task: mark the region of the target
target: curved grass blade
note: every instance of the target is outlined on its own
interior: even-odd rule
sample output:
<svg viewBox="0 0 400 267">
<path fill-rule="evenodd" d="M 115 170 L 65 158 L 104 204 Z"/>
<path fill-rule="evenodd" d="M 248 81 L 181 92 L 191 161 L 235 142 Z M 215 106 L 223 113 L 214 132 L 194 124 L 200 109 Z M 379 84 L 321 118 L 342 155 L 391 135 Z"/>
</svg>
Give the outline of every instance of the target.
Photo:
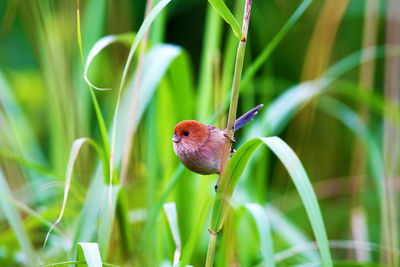
<svg viewBox="0 0 400 267">
<path fill-rule="evenodd" d="M 384 196 L 385 192 L 384 187 L 384 165 L 383 160 L 381 152 L 380 154 L 381 149 L 369 131 L 367 127 L 362 120 L 356 113 L 346 106 L 335 99 L 331 97 L 327 96 L 322 96 L 318 108 L 336 118 L 343 123 L 361 139 L 365 145 L 367 151 L 369 151 L 368 155 L 369 161 L 369 166 L 373 174 L 374 179 L 374 183 L 377 189 L 379 195 L 379 199 L 383 200 L 387 199 Z M 382 206 L 386 206 L 383 203 Z"/>
<path fill-rule="evenodd" d="M 45 247 L 50 234 L 52 230 L 59 222 L 62 218 L 65 208 L 68 196 L 70 186 L 72 177 L 72 174 L 75 162 L 80 150 L 80 149 L 85 142 L 88 142 L 88 144 L 92 145 L 100 156 L 102 159 L 104 156 L 104 154 L 100 148 L 95 141 L 89 138 L 82 138 L 75 140 L 72 145 L 68 162 L 65 180 L 66 180 L 65 184 L 64 197 L 61 211 L 59 217 L 49 230 L 46 236 L 45 241 L 43 247 Z"/>
<path fill-rule="evenodd" d="M 141 120 L 145 111 L 153 96 L 158 84 L 168 69 L 173 60 L 177 57 L 183 57 L 187 61 L 187 56 L 181 48 L 177 46 L 166 44 L 159 44 L 151 48 L 146 57 L 145 69 L 142 83 L 142 87 L 146 89 L 141 91 L 137 116 L 137 125 Z M 82 214 L 91 214 L 86 216 L 81 217 L 77 233 L 75 239 L 75 245 L 77 241 L 89 241 L 93 234 L 96 219 L 102 207 L 102 195 L 97 193 L 103 189 L 103 183 L 100 178 L 100 168 L 97 167 L 88 192 L 85 204 L 82 210 Z M 172 190 L 184 168 L 181 164 L 177 169 L 166 188 L 164 193 L 155 206 L 154 211 L 150 212 L 151 216 L 140 236 L 139 240 L 146 238 L 146 233 L 151 230 L 154 225 L 155 221 L 165 199 Z M 122 115 L 118 117 L 118 126 L 115 150 L 115 164 L 118 165 L 121 159 L 121 152 L 124 145 L 122 141 L 124 138 L 127 116 Z M 123 114 L 129 109 L 130 94 L 132 94 L 134 79 L 129 82 L 123 99 L 121 103 L 120 113 Z M 140 244 L 144 243 L 139 241 Z"/>
<path fill-rule="evenodd" d="M 173 238 L 176 246 L 176 250 L 175 250 L 173 263 L 174 265 L 178 263 L 180 257 L 181 251 L 181 241 L 179 233 L 178 222 L 177 214 L 176 205 L 174 202 L 164 203 L 163 207 L 168 220 Z"/>
<path fill-rule="evenodd" d="M 309 179 L 299 159 L 290 147 L 281 139 L 277 137 L 271 137 L 267 138 L 260 138 L 277 156 L 282 162 L 289 173 L 303 202 L 313 230 L 321 255 L 323 266 L 333 266 L 326 232 L 321 213 L 316 196 Z"/>
<path fill-rule="evenodd" d="M 34 250 L 29 237 L 23 225 L 23 223 L 18 212 L 15 207 L 12 203 L 2 199 L 0 199 L 0 206 L 16 237 L 26 257 L 27 262 L 29 262 L 31 266 L 38 266 L 38 261 Z M 4 195 L 9 199 L 13 199 L 11 192 L 8 185 L 1 168 L 0 171 L 0 193 Z"/>
<path fill-rule="evenodd" d="M 98 267 L 102 266 L 102 260 L 101 260 L 99 248 L 97 243 L 85 243 L 81 242 L 83 243 L 78 243 L 78 261 L 85 259 L 87 266 L 92 267 Z M 77 263 L 77 267 L 81 266 Z"/>
<path fill-rule="evenodd" d="M 118 113 L 121 100 L 122 89 L 125 83 L 126 76 L 134 53 L 140 42 L 155 18 L 161 11 L 171 0 L 162 0 L 153 8 L 142 24 L 135 38 L 131 47 L 125 67 L 123 73 L 119 89 L 117 101 L 114 114 L 114 120 L 113 118 L 114 123 L 112 127 L 111 143 L 110 162 L 109 167 L 110 171 L 109 188 L 109 195 L 108 197 L 110 205 L 110 212 L 112 209 L 111 205 L 112 201 L 112 188 L 114 172 L 114 160 L 115 150 L 116 134 Z"/>
<path fill-rule="evenodd" d="M 270 225 L 267 216 L 266 212 L 260 204 L 256 203 L 247 203 L 244 207 L 249 211 L 255 222 L 259 235 L 261 251 L 261 255 L 263 259 L 263 265 L 271 267 L 275 266 L 273 245 Z"/>
<path fill-rule="evenodd" d="M 250 158 L 256 149 L 261 145 L 262 141 L 257 138 L 255 138 L 248 141 L 241 146 L 235 153 L 229 161 L 223 174 L 220 181 L 221 181 L 216 194 L 213 207 L 210 224 L 210 229 L 209 229 L 212 234 L 217 234 L 221 230 L 224 220 L 229 209 L 231 197 L 236 186 Z"/>
<path fill-rule="evenodd" d="M 31 216 L 35 218 L 39 221 L 44 225 L 49 227 L 50 228 L 53 224 L 40 214 L 35 211 L 25 204 L 18 201 L 14 199 L 9 195 L 5 194 L 5 193 L 0 191 L 0 198 L 6 201 L 10 204 L 15 206 L 18 209 Z M 56 227 L 53 229 L 62 236 L 66 238 L 65 234 L 62 232 Z"/>
<path fill-rule="evenodd" d="M 230 25 L 232 30 L 236 36 L 240 39 L 244 38 L 243 37 L 242 31 L 239 25 L 239 24 L 233 15 L 225 4 L 222 0 L 209 0 L 210 3 L 216 10 L 226 22 Z"/>
<path fill-rule="evenodd" d="M 230 160 L 221 178 L 221 183 L 216 195 L 212 212 L 210 226 L 210 232 L 215 235 L 221 229 L 228 210 L 233 192 L 252 154 L 262 143 L 266 144 L 277 156 L 282 162 L 288 171 L 292 179 L 303 202 L 319 247 L 323 265 L 328 267 L 333 266 L 326 232 L 318 202 L 311 184 L 307 175 L 300 161 L 290 147 L 278 137 L 270 137 L 266 138 L 254 138 L 243 144 L 235 153 Z"/>
<path fill-rule="evenodd" d="M 124 43 L 127 45 L 133 44 L 132 43 L 136 35 L 133 33 L 125 33 L 127 34 L 116 35 L 112 35 L 106 36 L 97 41 L 91 49 L 88 55 L 85 66 L 84 73 L 84 78 L 87 83 L 93 88 L 97 89 L 98 90 L 111 90 L 111 88 L 102 88 L 94 86 L 89 80 L 87 76 L 87 73 L 89 69 L 91 63 L 95 57 L 97 55 L 106 47 L 114 43 L 120 42 Z"/>
<path fill-rule="evenodd" d="M 182 48 L 174 45 L 166 44 L 157 44 L 152 47 L 146 56 L 144 71 L 139 98 L 139 103 L 137 112 L 135 129 L 140 122 L 147 108 L 153 97 L 160 82 L 165 75 L 172 62 L 178 57 L 183 55 L 183 51 Z M 117 119 L 118 128 L 116 133 L 115 154 L 114 160 L 117 167 L 120 164 L 122 156 L 127 124 L 130 123 L 129 120 L 128 112 L 130 108 L 133 91 L 136 77 L 129 81 L 120 105 L 120 115 Z"/>
</svg>

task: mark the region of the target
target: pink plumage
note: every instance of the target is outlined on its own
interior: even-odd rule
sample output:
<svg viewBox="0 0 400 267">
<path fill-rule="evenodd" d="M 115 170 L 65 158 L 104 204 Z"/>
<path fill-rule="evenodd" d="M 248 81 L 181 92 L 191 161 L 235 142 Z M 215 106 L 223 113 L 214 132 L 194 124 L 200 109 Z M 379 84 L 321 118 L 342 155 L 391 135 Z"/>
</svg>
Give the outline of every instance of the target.
<svg viewBox="0 0 400 267">
<path fill-rule="evenodd" d="M 177 124 L 174 129 L 174 135 L 172 139 L 174 151 L 181 161 L 184 166 L 190 170 L 197 173 L 206 175 L 211 174 L 219 174 L 221 166 L 221 162 L 223 154 L 224 143 L 229 141 L 228 139 L 235 141 L 226 132 L 214 126 L 205 124 L 192 120 L 187 120 Z M 261 104 L 248 112 L 235 121 L 235 128 L 239 129 L 252 120 L 259 110 L 263 105 Z"/>
</svg>

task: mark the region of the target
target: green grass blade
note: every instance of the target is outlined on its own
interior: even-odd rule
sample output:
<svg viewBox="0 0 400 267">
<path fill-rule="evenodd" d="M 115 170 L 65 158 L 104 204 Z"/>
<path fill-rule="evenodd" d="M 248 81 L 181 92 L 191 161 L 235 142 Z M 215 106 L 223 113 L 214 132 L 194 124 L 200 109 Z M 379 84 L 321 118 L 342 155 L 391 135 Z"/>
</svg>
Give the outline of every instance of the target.
<svg viewBox="0 0 400 267">
<path fill-rule="evenodd" d="M 267 138 L 260 138 L 277 156 L 282 162 L 289 173 L 303 202 L 313 230 L 316 239 L 318 244 L 321 255 L 323 266 L 332 266 L 332 259 L 330 251 L 326 232 L 321 213 L 315 193 L 308 177 L 299 159 L 290 147 L 281 139 L 277 137 L 271 137 Z"/>
<path fill-rule="evenodd" d="M 240 39 L 242 39 L 243 35 L 240 27 L 239 24 L 228 8 L 222 0 L 208 0 L 211 4 L 217 11 L 226 22 L 230 25 L 232 30 L 236 36 Z"/>
<path fill-rule="evenodd" d="M 50 228 L 54 224 L 47 220 L 40 214 L 35 211 L 25 204 L 18 201 L 10 197 L 12 196 L 8 195 L 4 194 L 6 193 L 0 192 L 0 198 L 14 206 L 18 209 L 31 216 L 35 218 L 39 221 L 45 226 L 49 227 Z M 61 235 L 65 237 L 66 237 L 64 233 L 60 231 L 56 226 L 54 230 Z"/>
<path fill-rule="evenodd" d="M 261 114 L 260 123 L 259 125 L 255 124 L 250 125 L 244 140 L 248 140 L 258 135 L 264 135 L 279 134 L 291 119 L 293 115 L 297 112 L 309 101 L 319 94 L 321 93 L 315 89 L 320 85 L 324 89 L 330 81 L 328 80 L 323 80 L 319 81 L 312 81 L 301 83 L 290 88 L 273 101 L 267 108 L 266 112 Z"/>
<path fill-rule="evenodd" d="M 102 207 L 100 222 L 98 234 L 98 241 L 99 249 L 104 260 L 106 259 L 109 251 L 109 247 L 110 243 L 114 220 L 114 216 L 121 187 L 120 185 L 113 185 L 111 188 L 112 195 L 111 210 L 110 205 L 108 197 L 109 191 L 109 186 L 104 183 L 101 192 L 103 204 Z"/>
<path fill-rule="evenodd" d="M 112 90 L 109 88 L 102 88 L 94 86 L 89 80 L 87 76 L 88 71 L 91 64 L 93 60 L 103 49 L 112 44 L 120 42 L 125 44 L 128 45 L 132 44 L 132 43 L 136 36 L 134 33 L 125 33 L 127 34 L 115 35 L 111 35 L 103 37 L 94 44 L 89 53 L 85 64 L 84 74 L 84 78 L 87 83 L 93 88 L 97 89 L 98 90 Z"/>
<path fill-rule="evenodd" d="M 253 152 L 264 142 L 278 157 L 282 162 L 288 171 L 295 185 L 304 205 L 320 250 L 323 266 L 332 267 L 332 261 L 326 232 L 318 202 L 311 184 L 307 175 L 304 169 L 296 155 L 286 143 L 277 137 L 269 137 L 267 138 L 255 138 L 248 141 L 241 146 L 231 158 L 221 178 L 221 183 L 216 195 L 212 212 L 210 226 L 210 231 L 215 234 L 219 232 L 222 227 L 225 218 L 229 208 L 231 198 L 234 190 Z"/>
<path fill-rule="evenodd" d="M 223 22 L 221 18 L 211 5 L 207 5 L 206 18 L 204 34 L 204 39 L 201 54 L 198 86 L 197 101 L 197 106 L 202 107 L 196 110 L 196 119 L 203 122 L 207 117 L 211 115 L 212 111 L 213 94 L 212 93 L 214 88 L 213 79 L 214 67 L 216 62 L 215 58 L 219 56 L 219 51 L 222 38 L 221 37 Z"/>
<path fill-rule="evenodd" d="M 324 75 L 326 77 L 335 79 L 347 72 L 353 68 L 358 66 L 362 63 L 381 58 L 385 57 L 385 53 L 393 54 L 393 56 L 399 55 L 399 51 L 395 49 L 389 47 L 383 46 L 373 46 L 375 47 L 370 47 L 359 50 L 345 57 L 337 62 L 327 69 Z"/>
<path fill-rule="evenodd" d="M 194 267 L 191 265 L 184 265 L 180 262 L 177 263 L 172 266 L 175 267 L 179 267 L 183 266 L 190 267 Z"/>
<path fill-rule="evenodd" d="M 24 227 L 20 216 L 17 210 L 13 204 L 3 199 L 0 199 L 0 206 L 10 226 L 15 234 L 24 254 L 25 254 L 27 262 L 29 262 L 30 266 L 38 266 L 38 261 L 34 250 L 29 237 Z M 7 182 L 1 169 L 0 170 L 0 194 L 6 195 L 5 196 L 10 199 L 13 199 L 11 192 L 8 186 Z"/>
<path fill-rule="evenodd" d="M 369 162 L 369 166 L 373 174 L 375 187 L 376 187 L 379 195 L 379 200 L 385 200 L 384 193 L 385 195 L 384 182 L 384 162 L 382 156 L 380 152 L 381 148 L 373 137 L 369 130 L 360 117 L 356 113 L 346 106 L 337 100 L 331 97 L 327 96 L 322 96 L 318 108 L 334 117 L 343 123 L 361 139 L 365 145 L 368 152 Z M 384 207 L 387 205 L 383 204 L 381 205 Z"/>
<path fill-rule="evenodd" d="M 120 93 L 125 83 L 126 76 L 134 53 L 140 42 L 150 26 L 153 21 L 156 17 L 161 11 L 171 0 L 162 0 L 153 8 L 142 24 L 132 44 L 128 57 L 123 73 L 120 85 Z"/>
<path fill-rule="evenodd" d="M 290 247 L 294 247 L 298 245 L 309 243 L 311 242 L 309 238 L 303 233 L 299 226 L 287 218 L 279 211 L 275 207 L 271 205 L 267 205 L 266 209 L 271 226 L 275 234 L 276 234 L 286 242 Z M 320 256 L 319 256 L 318 252 L 314 251 L 308 251 L 301 254 L 304 259 L 310 262 L 314 262 L 320 260 Z M 275 261 L 278 262 L 283 259 L 281 259 L 275 255 Z"/>
<path fill-rule="evenodd" d="M 44 176 L 50 176 L 55 177 L 53 178 L 57 180 L 56 176 L 57 177 L 63 177 L 58 174 L 54 172 L 54 170 L 47 166 L 39 163 L 35 161 L 31 161 L 25 157 L 21 155 L 17 155 L 11 151 L 0 147 L 0 155 L 2 158 L 10 160 L 17 163 L 22 167 L 24 167 L 28 170 Z"/>
<path fill-rule="evenodd" d="M 122 187 L 119 191 L 117 207 L 116 213 L 117 217 L 117 221 L 119 224 L 123 246 L 123 251 L 127 254 L 131 252 L 133 247 L 133 238 L 130 221 L 129 220 L 129 202 L 125 187 Z"/>
<path fill-rule="evenodd" d="M 210 232 L 216 234 L 221 230 L 223 223 L 229 208 L 231 198 L 234 190 L 250 158 L 256 149 L 261 145 L 262 141 L 257 138 L 255 138 L 243 144 L 235 153 L 229 161 L 223 174 L 220 181 L 220 185 L 218 186 L 218 190 L 216 194 L 210 222 Z"/>
<path fill-rule="evenodd" d="M 94 235 L 98 225 L 98 218 L 102 207 L 103 201 L 103 195 L 99 193 L 102 189 L 104 182 L 101 175 L 101 168 L 97 167 L 94 175 L 90 184 L 88 191 L 86 195 L 85 202 L 79 216 L 77 226 L 77 231 L 75 234 L 72 251 L 72 258 L 75 258 L 77 250 L 76 247 L 79 242 L 91 242 Z"/>
<path fill-rule="evenodd" d="M 299 111 L 299 107 L 302 106 L 314 97 L 326 91 L 327 87 L 340 76 L 348 71 L 364 62 L 384 57 L 384 50 L 385 46 L 378 46 L 373 48 L 375 49 L 368 48 L 357 51 L 332 65 L 325 73 L 326 78 L 318 80 L 305 82 L 294 86 L 290 88 L 276 99 L 268 106 L 268 110 L 263 114 L 261 119 L 262 121 L 261 125 L 251 125 L 245 140 L 255 137 L 255 135 L 262 135 L 277 134 L 287 125 L 294 113 Z M 398 49 L 387 47 L 391 55 L 398 55 Z M 374 53 L 367 53 L 368 57 L 361 58 L 361 55 L 368 49 L 372 51 L 377 51 Z M 245 79 L 246 73 L 243 74 L 242 85 Z M 228 96 L 226 98 L 228 101 Z"/>
<path fill-rule="evenodd" d="M 135 129 L 140 122 L 149 104 L 153 98 L 160 82 L 165 75 L 173 61 L 183 53 L 182 48 L 177 46 L 166 44 L 157 44 L 151 48 L 146 57 L 140 95 L 139 96 L 139 104 L 137 114 Z M 129 123 L 127 115 L 130 107 L 135 81 L 135 77 L 129 81 L 121 102 L 120 109 L 120 114 L 117 123 L 117 134 L 115 146 L 115 165 L 118 166 L 121 160 L 124 143 L 127 124 Z"/>
<path fill-rule="evenodd" d="M 34 134 L 35 132 L 30 123 L 27 117 L 24 113 L 24 111 L 15 98 L 13 90 L 8 84 L 2 71 L 0 69 L 0 103 L 9 121 L 12 122 L 10 125 L 13 135 L 17 142 L 21 151 L 23 156 L 28 159 L 34 159 L 38 162 L 43 164 L 46 163 L 43 152 L 39 145 L 38 141 Z M 5 127 L 4 125 L 1 127 Z"/>
<path fill-rule="evenodd" d="M 61 262 L 52 264 L 41 265 L 41 267 L 47 267 L 64 266 L 68 266 L 72 265 L 77 264 L 77 265 L 82 264 L 85 266 L 87 266 L 87 265 L 86 261 L 69 261 L 65 262 Z M 102 266 L 116 267 L 120 267 L 121 266 L 111 264 L 103 263 L 102 262 Z"/>
<path fill-rule="evenodd" d="M 211 208 L 212 202 L 206 200 L 199 210 L 201 213 L 199 217 L 193 227 L 189 237 L 183 250 L 182 249 L 182 254 L 180 263 L 185 266 L 190 260 L 192 256 L 193 252 L 198 245 L 202 234 L 207 216 L 208 215 Z"/>
<path fill-rule="evenodd" d="M 139 244 L 143 244 L 142 240 L 147 237 L 146 236 L 147 232 L 152 230 L 156 222 L 158 214 L 164 202 L 173 189 L 182 173 L 184 169 L 184 167 L 181 163 L 178 168 L 175 171 L 165 189 L 163 193 L 155 205 L 152 211 L 151 212 L 146 225 L 140 236 L 139 240 Z"/>
<path fill-rule="evenodd" d="M 168 222 L 170 226 L 171 231 L 176 247 L 176 249 L 174 255 L 174 259 L 173 263 L 176 264 L 179 260 L 181 252 L 181 239 L 179 234 L 178 221 L 177 214 L 176 205 L 174 202 L 164 203 L 163 208 L 167 217 Z"/>
<path fill-rule="evenodd" d="M 117 181 L 111 181 L 114 176 L 114 161 L 115 149 L 116 135 L 118 114 L 120 106 L 122 90 L 124 86 L 127 73 L 135 51 L 143 37 L 147 31 L 153 21 L 158 14 L 171 0 L 162 0 L 153 8 L 142 24 L 136 36 L 130 49 L 127 61 L 124 68 L 118 93 L 118 97 L 117 102 L 114 113 L 114 123 L 112 127 L 111 141 L 110 164 L 110 178 L 109 185 L 110 183 L 109 196 L 109 201 L 111 206 L 111 186 L 113 183 L 117 183 Z"/>
<path fill-rule="evenodd" d="M 99 247 L 97 243 L 78 243 L 78 251 L 79 249 L 78 256 L 78 261 L 82 260 L 86 260 L 87 266 L 92 267 L 98 267 L 102 266 L 102 261 L 100 255 Z M 80 263 L 76 266 L 79 267 Z"/>
<path fill-rule="evenodd" d="M 80 16 L 80 11 L 79 0 L 77 2 L 77 32 L 78 44 L 82 66 L 85 66 L 83 56 L 82 39 L 81 29 Z"/>
<path fill-rule="evenodd" d="M 104 154 L 100 148 L 95 141 L 89 138 L 81 138 L 76 140 L 75 140 L 72 145 L 68 162 L 65 179 L 65 184 L 64 197 L 62 206 L 60 214 L 58 218 L 51 228 L 49 230 L 47 234 L 45 239 L 44 246 L 46 245 L 47 241 L 52 230 L 58 223 L 62 218 L 65 208 L 68 196 L 70 186 L 72 178 L 73 169 L 76 161 L 76 159 L 83 144 L 86 142 L 94 147 L 102 159 Z"/>
<path fill-rule="evenodd" d="M 266 212 L 260 204 L 256 203 L 248 203 L 244 206 L 249 212 L 253 218 L 255 222 L 259 235 L 261 250 L 261 255 L 263 259 L 263 263 L 267 266 L 271 267 L 275 266 L 274 257 L 273 243 L 272 238 L 270 225 L 267 216 Z"/>
<path fill-rule="evenodd" d="M 304 0 L 293 14 L 280 30 L 278 33 L 264 49 L 261 53 L 246 70 L 243 75 L 241 86 L 241 88 L 245 88 L 257 72 L 266 61 L 277 46 L 289 30 L 305 11 L 313 0 Z"/>
</svg>

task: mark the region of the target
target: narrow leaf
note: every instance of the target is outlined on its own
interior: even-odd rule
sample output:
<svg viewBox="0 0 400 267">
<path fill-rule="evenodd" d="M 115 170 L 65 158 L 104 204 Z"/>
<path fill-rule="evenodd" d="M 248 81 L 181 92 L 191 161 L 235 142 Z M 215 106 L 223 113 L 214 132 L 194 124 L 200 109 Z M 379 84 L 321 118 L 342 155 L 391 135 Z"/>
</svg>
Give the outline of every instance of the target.
<svg viewBox="0 0 400 267">
<path fill-rule="evenodd" d="M 102 189 L 102 199 L 103 203 L 102 208 L 99 228 L 98 235 L 98 242 L 102 257 L 105 259 L 107 258 L 111 237 L 113 228 L 112 228 L 114 221 L 114 216 L 117 204 L 118 197 L 121 189 L 121 185 L 113 185 L 111 188 L 112 195 L 111 210 L 109 204 L 109 199 L 107 198 L 109 187 L 108 185 L 103 184 Z"/>
<path fill-rule="evenodd" d="M 108 198 L 110 205 L 111 210 L 112 194 L 112 188 L 114 172 L 114 165 L 115 145 L 116 139 L 117 121 L 120 103 L 121 99 L 122 89 L 125 83 L 126 76 L 134 53 L 140 42 L 152 23 L 155 18 L 161 11 L 171 0 L 162 0 L 153 8 L 142 24 L 135 38 L 131 47 L 125 67 L 123 73 L 119 89 L 117 102 L 114 113 L 114 122 L 112 129 L 111 141 L 110 164 L 109 163 L 110 169 L 109 192 Z"/>
<path fill-rule="evenodd" d="M 268 138 L 260 138 L 276 155 L 282 162 L 289 173 L 303 202 L 313 230 L 321 255 L 323 266 L 333 266 L 331 255 L 326 232 L 318 202 L 315 193 L 308 177 L 299 159 L 293 151 L 283 140 L 278 137 L 270 137 Z"/>
<path fill-rule="evenodd" d="M 272 205 L 267 205 L 266 209 L 268 216 L 269 221 L 274 232 L 287 243 L 289 247 L 294 247 L 298 245 L 301 245 L 312 242 L 303 232 L 302 229 L 288 218 L 283 215 L 279 210 Z M 301 254 L 301 257 L 310 262 L 320 261 L 319 253 L 314 250 L 310 250 L 312 251 L 307 251 Z M 275 254 L 274 258 L 277 263 L 284 259 L 279 257 Z"/>
<path fill-rule="evenodd" d="M 20 216 L 17 210 L 13 204 L 3 199 L 0 199 L 0 206 L 10 226 L 15 234 L 18 241 L 24 254 L 25 254 L 27 262 L 29 262 L 31 266 L 38 266 L 38 262 L 32 245 L 29 237 L 24 227 Z M 7 182 L 1 169 L 0 170 L 0 194 L 6 195 L 5 196 L 10 199 L 13 199 L 11 192 L 8 186 Z"/>
<path fill-rule="evenodd" d="M 78 250 L 82 251 L 82 253 L 78 253 L 78 261 L 84 259 L 86 262 L 88 267 L 101 267 L 102 265 L 102 260 L 101 260 L 99 248 L 97 243 L 78 243 Z M 76 265 L 79 267 L 80 264 Z"/>
<path fill-rule="evenodd" d="M 243 75 L 242 81 L 241 88 L 244 88 L 251 80 L 257 72 L 267 60 L 273 51 L 278 45 L 283 38 L 294 24 L 306 10 L 313 0 L 304 0 L 293 14 L 271 41 L 263 50 L 260 54 L 246 70 Z"/>
<path fill-rule="evenodd" d="M 89 80 L 87 76 L 87 73 L 91 63 L 95 57 L 96 56 L 106 47 L 114 43 L 121 42 L 128 44 L 132 43 L 135 37 L 135 33 L 129 33 L 125 34 L 117 35 L 112 35 L 106 36 L 102 38 L 94 44 L 94 45 L 90 51 L 86 61 L 84 73 L 84 78 L 87 83 L 93 88 L 97 89 L 98 90 L 112 90 L 109 88 L 102 88 L 94 86 Z"/>
<path fill-rule="evenodd" d="M 177 214 L 176 205 L 174 202 L 164 203 L 163 207 L 169 223 L 172 234 L 176 247 L 176 249 L 174 255 L 174 264 L 176 264 L 179 260 L 181 252 L 181 241 L 179 233 L 178 222 Z"/>
<path fill-rule="evenodd" d="M 72 145 L 68 162 L 66 173 L 65 184 L 64 197 L 62 206 L 60 214 L 57 220 L 56 221 L 49 230 L 47 234 L 45 240 L 43 248 L 44 247 L 45 247 L 50 234 L 52 230 L 59 222 L 62 218 L 65 208 L 68 196 L 70 186 L 72 177 L 73 170 L 76 159 L 79 153 L 80 149 L 85 142 L 87 142 L 93 146 L 101 157 L 103 153 L 100 148 L 95 141 L 89 138 L 81 138 L 76 140 L 75 140 Z"/>
<path fill-rule="evenodd" d="M 261 143 L 265 143 L 277 156 L 282 162 L 288 171 L 295 185 L 304 205 L 320 250 L 323 266 L 332 266 L 332 261 L 326 232 L 321 213 L 316 196 L 308 177 L 298 158 L 291 148 L 283 141 L 278 137 L 269 137 L 267 138 L 255 138 L 250 140 L 242 145 L 231 158 L 221 178 L 221 182 L 216 195 L 212 212 L 210 227 L 210 231 L 215 234 L 219 232 L 222 227 L 225 218 L 229 208 L 231 198 L 234 190 L 253 152 L 259 147 Z"/>
<path fill-rule="evenodd" d="M 236 36 L 240 39 L 242 39 L 243 35 L 240 27 L 239 24 L 228 8 L 222 0 L 208 0 L 211 4 L 226 22 L 231 26 L 232 30 Z"/>
<path fill-rule="evenodd" d="M 221 178 L 217 193 L 216 194 L 210 222 L 210 231 L 215 234 L 220 231 L 229 208 L 231 198 L 234 190 L 250 158 L 256 149 L 261 145 L 262 141 L 258 138 L 254 138 L 245 143 L 237 150 L 229 161 Z"/>
<path fill-rule="evenodd" d="M 270 225 L 267 216 L 266 212 L 260 204 L 256 203 L 249 203 L 244 206 L 249 212 L 252 216 L 255 222 L 259 235 L 261 250 L 261 254 L 263 261 L 265 265 L 271 267 L 275 266 L 273 245 Z"/>
</svg>

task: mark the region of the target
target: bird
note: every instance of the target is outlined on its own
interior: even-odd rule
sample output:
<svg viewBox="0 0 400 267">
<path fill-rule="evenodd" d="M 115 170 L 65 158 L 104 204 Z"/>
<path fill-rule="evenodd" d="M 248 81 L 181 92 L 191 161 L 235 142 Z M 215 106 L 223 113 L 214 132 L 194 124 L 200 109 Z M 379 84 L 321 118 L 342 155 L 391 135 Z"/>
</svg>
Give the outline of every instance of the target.
<svg viewBox="0 0 400 267">
<path fill-rule="evenodd" d="M 186 120 L 178 123 L 174 128 L 174 134 L 172 139 L 174 152 L 179 158 L 183 165 L 188 169 L 196 173 L 204 175 L 216 174 L 220 174 L 221 168 L 221 163 L 223 155 L 224 147 L 225 142 L 231 141 L 235 144 L 235 140 L 226 132 L 213 125 L 206 125 L 194 120 Z M 264 104 L 260 104 L 243 115 L 235 121 L 235 130 L 236 130 L 244 126 L 251 121 Z M 231 155 L 235 152 L 231 146 L 231 148 Z"/>
</svg>

